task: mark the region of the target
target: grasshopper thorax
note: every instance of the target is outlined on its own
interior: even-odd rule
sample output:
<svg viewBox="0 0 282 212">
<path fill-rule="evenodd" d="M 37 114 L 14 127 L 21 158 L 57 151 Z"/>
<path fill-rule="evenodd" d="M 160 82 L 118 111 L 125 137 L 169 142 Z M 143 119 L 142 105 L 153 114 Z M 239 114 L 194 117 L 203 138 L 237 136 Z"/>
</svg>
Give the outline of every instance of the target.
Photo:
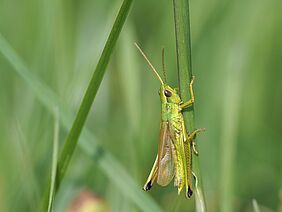
<svg viewBox="0 0 282 212">
<path fill-rule="evenodd" d="M 162 84 L 159 91 L 160 99 L 162 103 L 173 103 L 178 104 L 182 101 L 181 100 L 176 90 L 172 88 L 168 85 L 164 84 Z"/>
</svg>

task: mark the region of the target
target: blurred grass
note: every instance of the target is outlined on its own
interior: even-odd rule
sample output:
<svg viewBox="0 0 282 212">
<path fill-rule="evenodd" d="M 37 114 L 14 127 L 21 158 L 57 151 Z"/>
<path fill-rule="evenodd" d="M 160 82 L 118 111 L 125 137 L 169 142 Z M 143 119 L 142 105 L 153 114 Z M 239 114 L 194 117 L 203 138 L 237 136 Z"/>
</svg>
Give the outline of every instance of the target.
<svg viewBox="0 0 282 212">
<path fill-rule="evenodd" d="M 50 180 L 50 186 L 48 202 L 48 206 L 47 211 L 50 212 L 53 210 L 53 204 L 55 196 L 56 177 L 57 173 L 58 152 L 59 136 L 59 114 L 58 110 L 55 109 L 55 112 L 54 112 L 56 115 L 54 119 L 54 132 L 53 147 L 52 160 L 52 164 Z"/>
<path fill-rule="evenodd" d="M 94 162 L 98 162 L 101 167 L 105 173 L 112 181 L 123 193 L 126 197 L 132 199 L 142 210 L 147 211 L 160 211 L 159 207 L 137 187 L 135 183 L 127 173 L 125 172 L 123 167 L 108 153 L 96 142 L 93 142 L 96 140 L 89 130 L 85 129 L 84 131 L 84 135 L 81 136 L 81 143 L 79 144 L 84 153 L 90 157 Z M 70 129 L 70 123 L 69 121 L 71 116 L 66 112 L 67 110 L 65 106 L 61 105 L 56 96 L 50 89 L 41 83 L 39 79 L 34 76 L 30 74 L 27 68 L 9 45 L 0 34 L 0 51 L 6 56 L 8 60 L 13 61 L 12 65 L 14 65 L 15 69 L 19 75 L 23 76 L 23 78 L 38 96 L 40 100 L 47 108 L 51 113 L 54 112 L 52 108 L 57 107 L 61 108 L 62 118 L 62 124 L 66 129 Z M 48 104 L 43 100 L 49 99 Z"/>
<path fill-rule="evenodd" d="M 253 208 L 254 212 L 260 212 L 259 206 L 256 200 L 254 199 L 252 200 Z"/>
<path fill-rule="evenodd" d="M 193 72 L 197 78 L 195 85 L 196 103 L 195 102 L 196 127 L 207 127 L 207 132 L 197 138 L 200 151 L 200 161 L 208 211 L 219 211 L 222 206 L 222 191 L 227 188 L 230 201 L 228 207 L 233 211 L 253 211 L 252 199 L 256 199 L 262 210 L 280 211 L 281 207 L 282 169 L 281 123 L 282 117 L 281 111 L 282 105 L 281 94 L 282 86 L 281 57 L 282 53 L 281 2 L 273 0 L 217 1 L 190 1 Z M 63 116 L 77 110 L 86 85 L 89 81 L 94 66 L 97 62 L 121 1 L 114 4 L 110 1 L 55 1 L 14 0 L 0 2 L 0 32 L 4 35 L 27 66 L 30 73 L 54 91 L 55 95 L 41 95 L 40 86 L 36 86 L 36 80 L 31 82 L 32 90 L 28 88 L 22 78 L 14 73 L 14 69 L 0 53 L 0 187 L 0 211 L 34 211 L 50 172 L 53 130 L 52 102 L 60 102 L 68 107 L 60 107 L 62 128 L 60 135 L 60 147 L 73 120 L 73 115 Z M 63 211 L 78 191 L 85 187 L 89 188 L 106 201 L 115 210 L 134 210 L 137 203 L 149 206 L 147 198 L 152 197 L 160 206 L 168 211 L 194 211 L 194 206 L 182 196 L 178 197 L 172 184 L 165 188 L 156 187 L 149 194 L 140 191 L 157 151 L 160 105 L 157 93 L 159 85 L 145 70 L 140 70 L 141 64 L 134 58 L 138 55 L 132 43 L 137 41 L 150 56 L 157 67 L 161 67 L 161 48 L 165 45 L 168 82 L 173 86 L 177 86 L 175 45 L 172 2 L 164 2 L 160 7 L 159 2 L 145 1 L 136 1 L 120 39 L 96 98 L 94 107 L 90 112 L 87 124 L 87 131 L 91 130 L 90 143 L 84 146 L 85 150 L 76 152 L 67 175 L 54 204 L 54 211 Z M 101 140 L 106 153 L 103 157 L 112 159 L 89 160 L 84 152 L 96 149 L 96 140 Z M 231 176 L 228 180 L 232 187 L 224 188 L 223 175 Z M 111 170 L 112 161 L 124 167 Z M 229 157 L 230 164 L 223 165 L 224 158 Z M 137 184 L 123 184 L 133 179 Z M 240 88 L 237 92 L 233 90 L 233 84 Z M 81 140 L 86 140 L 84 131 Z M 243 78 L 232 78 L 239 75 Z M 225 148 L 228 144 L 233 148 Z M 233 102 L 231 107 L 229 100 Z"/>
</svg>

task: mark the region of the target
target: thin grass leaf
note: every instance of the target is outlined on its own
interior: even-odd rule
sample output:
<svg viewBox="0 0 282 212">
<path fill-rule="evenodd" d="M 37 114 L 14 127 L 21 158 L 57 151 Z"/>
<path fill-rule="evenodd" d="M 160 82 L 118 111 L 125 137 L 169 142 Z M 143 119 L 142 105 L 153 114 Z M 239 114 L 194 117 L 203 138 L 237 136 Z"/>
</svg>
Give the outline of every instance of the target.
<svg viewBox="0 0 282 212">
<path fill-rule="evenodd" d="M 221 211 L 232 211 L 233 206 L 234 192 L 234 172 L 236 165 L 235 163 L 236 159 L 236 146 L 238 141 L 236 136 L 238 133 L 239 128 L 239 124 L 240 104 L 238 104 L 240 101 L 243 85 L 243 80 L 242 67 L 244 63 L 243 57 L 234 57 L 237 48 L 230 52 L 230 60 L 226 64 L 226 70 L 228 70 L 223 88 L 225 92 L 223 93 L 222 98 L 223 103 L 222 111 L 223 115 L 222 124 L 221 147 L 221 167 L 220 194 L 221 198 L 220 205 Z"/>
<path fill-rule="evenodd" d="M 57 169 L 58 154 L 59 136 L 59 117 L 58 110 L 57 108 L 55 114 L 54 130 L 53 149 L 52 161 L 51 180 L 49 196 L 48 208 L 47 211 L 50 212 L 52 211 L 53 202 L 55 194 L 55 189 Z"/>
<path fill-rule="evenodd" d="M 86 128 L 84 128 L 80 138 L 79 146 L 85 154 L 92 158 L 93 162 L 98 163 L 101 169 L 116 186 L 120 189 L 121 193 L 133 202 L 143 211 L 162 211 L 161 209 L 150 196 L 143 192 L 137 184 L 127 172 L 125 168 L 119 163 L 117 159 L 99 145 L 98 139 L 94 136 L 92 132 Z M 54 115 L 54 111 L 53 108 L 58 107 L 60 112 L 60 121 L 64 129 L 68 131 L 71 127 L 71 123 L 74 118 L 71 111 L 61 102 L 56 94 L 37 77 L 33 74 L 14 50 L 0 33 L 0 50 L 14 68 L 15 72 L 24 80 L 31 89 L 42 104 Z"/>
<path fill-rule="evenodd" d="M 78 140 L 87 117 L 100 85 L 102 80 L 108 63 L 112 52 L 128 14 L 132 0 L 124 0 L 113 26 L 109 36 L 107 40 L 101 56 L 99 60 L 87 89 L 83 98 L 77 114 L 70 131 L 67 137 L 59 157 L 58 164 L 58 172 L 56 178 L 56 182 L 55 193 L 59 188 L 62 180 L 66 172 L 68 166 L 72 157 L 73 153 L 76 148 Z M 45 203 L 43 203 L 43 207 L 45 208 Z"/>
<path fill-rule="evenodd" d="M 252 203 L 254 212 L 260 212 L 259 206 L 255 198 L 254 200 L 253 198 Z"/>
<path fill-rule="evenodd" d="M 78 112 L 72 126 L 62 150 L 58 163 L 58 179 L 57 185 L 59 186 L 61 181 L 64 176 L 70 160 L 75 149 L 77 144 L 77 142 L 93 102 L 104 75 L 106 67 L 109 61 L 112 52 L 118 38 L 121 30 L 126 18 L 129 11 L 132 0 L 124 0 L 117 17 L 111 31 L 104 48 L 88 87 L 84 96 Z"/>
<path fill-rule="evenodd" d="M 174 13 L 175 29 L 176 39 L 176 43 L 177 59 L 179 87 L 180 95 L 183 101 L 190 99 L 189 87 L 189 83 L 192 78 L 192 72 L 191 49 L 191 38 L 190 27 L 189 0 L 173 0 Z M 201 177 L 199 167 L 199 159 L 195 158 L 193 163 L 194 167 L 194 171 L 198 178 L 198 182 L 196 186 L 195 198 L 196 204 L 196 210 L 201 212 L 206 211 L 205 200 L 202 189 Z M 192 108 L 183 113 L 185 123 L 188 128 L 188 131 L 192 132 L 195 128 L 194 119 L 194 107 L 190 107 Z"/>
<path fill-rule="evenodd" d="M 205 211 L 205 207 L 204 196 L 202 189 L 198 186 L 196 186 L 195 189 L 195 193 L 196 199 L 195 197 L 196 207 L 196 211 Z"/>
<path fill-rule="evenodd" d="M 35 200 L 37 203 L 40 197 L 39 192 L 39 186 L 36 179 L 36 174 L 32 163 L 32 159 L 30 149 L 28 145 L 27 138 L 24 132 L 22 123 L 18 119 L 16 122 L 16 129 L 15 133 L 18 137 L 15 143 L 10 143 L 13 147 L 13 159 L 19 162 L 18 172 L 22 174 L 13 176 L 14 180 L 13 181 L 17 187 L 18 192 L 14 195 L 13 199 L 17 200 L 23 199 L 27 202 L 32 210 L 36 210 L 36 205 L 34 204 Z M 26 179 L 29 179 L 29 184 L 26 183 Z M 17 186 L 17 182 L 21 182 Z"/>
</svg>

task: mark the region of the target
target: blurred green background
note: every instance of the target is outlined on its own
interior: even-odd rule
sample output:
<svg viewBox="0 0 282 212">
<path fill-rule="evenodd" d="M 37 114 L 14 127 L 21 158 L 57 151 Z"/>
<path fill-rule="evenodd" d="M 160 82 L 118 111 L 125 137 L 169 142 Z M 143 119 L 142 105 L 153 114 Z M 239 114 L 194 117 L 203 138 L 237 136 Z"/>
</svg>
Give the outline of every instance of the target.
<svg viewBox="0 0 282 212">
<path fill-rule="evenodd" d="M 195 86 L 196 103 L 195 104 L 196 126 L 208 128 L 206 132 L 198 136 L 197 142 L 200 153 L 201 172 L 208 211 L 253 211 L 252 202 L 254 198 L 262 211 L 282 211 L 282 35 L 282 3 L 278 0 L 242 0 L 232 1 L 214 0 L 210 1 L 198 0 L 190 0 L 191 15 L 193 72 L 196 77 Z M 54 117 L 46 105 L 54 100 L 47 98 L 45 104 L 40 100 L 40 95 L 44 100 L 45 92 L 34 93 L 38 80 L 55 92 L 68 111 L 74 116 L 77 110 L 122 1 L 104 0 L 59 1 L 51 0 L 0 0 L 0 26 L 1 40 L 5 39 L 19 56 L 34 78 L 24 74 L 20 76 L 14 69 L 18 62 L 15 58 L 9 61 L 0 53 L 0 211 L 36 211 L 50 174 L 52 155 Z M 161 70 L 161 48 L 166 47 L 166 65 L 168 81 L 173 87 L 177 87 L 176 55 L 172 1 L 156 1 L 144 0 L 134 2 L 108 66 L 106 75 L 99 90 L 86 124 L 97 140 L 112 157 L 122 166 L 135 182 L 136 186 L 141 189 L 148 175 L 157 152 L 160 115 L 160 104 L 158 94 L 159 84 L 132 43 L 137 42 L 145 51 L 157 69 Z M 80 192 L 86 190 L 96 195 L 97 204 L 104 204 L 112 211 L 142 211 L 128 196 L 123 194 L 115 183 L 94 160 L 90 160 L 83 151 L 77 149 L 61 188 L 55 200 L 54 211 L 65 211 Z M 194 201 L 185 199 L 183 193 L 177 197 L 177 190 L 172 184 L 164 188 L 156 185 L 147 195 L 165 211 L 194 211 Z M 60 148 L 68 132 L 61 126 L 60 133 Z M 6 47 L 0 41 L 1 53 Z M 117 174 L 112 176 L 118 179 L 123 177 Z M 33 79 L 27 83 L 29 77 Z"/>
</svg>

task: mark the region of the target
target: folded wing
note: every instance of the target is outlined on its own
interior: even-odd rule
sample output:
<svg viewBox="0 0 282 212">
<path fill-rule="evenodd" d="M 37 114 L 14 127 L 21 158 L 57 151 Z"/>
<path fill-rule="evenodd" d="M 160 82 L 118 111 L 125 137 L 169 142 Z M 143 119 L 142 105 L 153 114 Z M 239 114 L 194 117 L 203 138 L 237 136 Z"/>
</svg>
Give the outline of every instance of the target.
<svg viewBox="0 0 282 212">
<path fill-rule="evenodd" d="M 162 186 L 164 186 L 168 185 L 171 180 L 173 179 L 174 175 L 174 160 L 173 156 L 174 148 L 171 137 L 169 127 L 169 123 L 167 122 L 162 122 L 161 124 L 160 135 L 160 139 L 158 149 L 158 168 L 157 183 Z"/>
</svg>

